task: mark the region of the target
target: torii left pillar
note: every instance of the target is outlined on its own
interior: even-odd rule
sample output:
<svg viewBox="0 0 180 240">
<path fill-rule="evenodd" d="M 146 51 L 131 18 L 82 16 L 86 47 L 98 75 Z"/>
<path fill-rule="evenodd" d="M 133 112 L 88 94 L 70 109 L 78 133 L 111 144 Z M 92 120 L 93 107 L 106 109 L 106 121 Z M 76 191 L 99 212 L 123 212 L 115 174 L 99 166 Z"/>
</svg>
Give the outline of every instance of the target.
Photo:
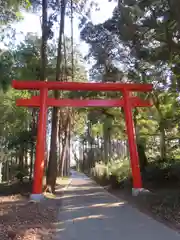
<svg viewBox="0 0 180 240">
<path fill-rule="evenodd" d="M 37 201 L 42 199 L 43 198 L 42 189 L 42 185 L 44 173 L 45 152 L 46 140 L 46 133 L 47 113 L 47 104 L 48 90 L 47 88 L 44 88 L 40 89 L 40 106 L 39 111 L 38 128 L 37 137 L 36 150 L 36 154 L 34 170 L 34 175 L 33 188 L 31 196 L 31 199 Z"/>
</svg>

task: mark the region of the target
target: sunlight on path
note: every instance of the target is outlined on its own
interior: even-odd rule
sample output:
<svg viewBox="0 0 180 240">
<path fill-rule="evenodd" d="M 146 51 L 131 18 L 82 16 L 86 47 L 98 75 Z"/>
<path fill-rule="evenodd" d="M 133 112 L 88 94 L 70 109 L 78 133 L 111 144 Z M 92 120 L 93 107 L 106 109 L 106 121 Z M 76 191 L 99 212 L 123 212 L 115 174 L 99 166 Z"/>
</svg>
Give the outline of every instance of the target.
<svg viewBox="0 0 180 240">
<path fill-rule="evenodd" d="M 180 239 L 180 235 L 176 232 L 172 230 L 160 223 L 141 213 L 124 202 L 116 199 L 108 193 L 102 188 L 96 184 L 83 174 L 72 171 L 72 180 L 71 184 L 62 197 L 62 206 L 59 213 L 59 222 L 56 224 L 57 232 L 56 240 L 61 240 L 136 240 L 134 239 L 142 240 L 162 240 L 175 240 Z"/>
</svg>

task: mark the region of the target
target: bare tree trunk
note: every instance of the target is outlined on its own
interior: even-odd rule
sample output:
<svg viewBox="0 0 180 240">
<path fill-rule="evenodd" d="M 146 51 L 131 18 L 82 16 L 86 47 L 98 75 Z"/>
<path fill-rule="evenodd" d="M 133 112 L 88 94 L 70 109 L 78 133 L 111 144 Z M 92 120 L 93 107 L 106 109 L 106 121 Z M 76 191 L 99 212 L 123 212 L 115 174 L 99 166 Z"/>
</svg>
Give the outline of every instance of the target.
<svg viewBox="0 0 180 240">
<path fill-rule="evenodd" d="M 103 126 L 103 132 L 104 148 L 104 162 L 107 163 L 108 163 L 110 159 L 109 160 L 110 146 L 110 135 L 111 131 L 112 119 L 111 119 L 107 117 L 108 118 L 104 119 Z"/>
<path fill-rule="evenodd" d="M 70 165 L 71 151 L 71 120 L 69 117 L 69 121 L 68 136 L 68 146 L 67 161 L 67 176 L 70 176 Z"/>
<path fill-rule="evenodd" d="M 33 167 L 34 157 L 34 144 L 32 141 L 31 145 L 30 154 L 30 167 L 29 180 L 32 180 Z"/>
<path fill-rule="evenodd" d="M 161 160 L 166 160 L 166 136 L 164 126 L 163 121 L 159 123 L 160 137 L 160 152 Z"/>
<path fill-rule="evenodd" d="M 64 143 L 62 151 L 61 160 L 62 165 L 61 166 L 61 177 L 65 176 L 66 174 L 65 175 L 66 169 L 65 163 L 66 159 L 67 149 L 68 142 L 68 138 L 67 129 L 65 135 Z"/>
<path fill-rule="evenodd" d="M 9 163 L 10 162 L 6 161 L 6 177 L 8 184 L 9 182 Z"/>
<path fill-rule="evenodd" d="M 33 169 L 34 157 L 35 144 L 34 137 L 36 136 L 37 122 L 37 114 L 38 116 L 36 109 L 33 109 L 32 112 L 32 117 L 31 128 L 30 126 L 32 133 L 33 136 L 30 149 L 30 167 L 29 180 L 32 180 Z"/>
<path fill-rule="evenodd" d="M 180 32 L 180 21 L 179 6 L 179 0 L 168 0 L 168 5 L 169 3 L 170 10 L 177 22 L 178 28 Z"/>
<path fill-rule="evenodd" d="M 160 107 L 160 103 L 158 97 L 154 95 L 154 104 L 158 113 L 159 117 L 159 123 L 160 139 L 160 154 L 161 160 L 165 160 L 166 158 L 166 135 L 164 126 L 164 122 L 162 113 Z"/>
<path fill-rule="evenodd" d="M 140 169 L 142 172 L 145 171 L 146 168 L 148 164 L 148 161 L 145 150 L 146 142 L 141 136 L 140 137 L 137 121 L 138 111 L 136 108 L 133 115 L 134 124 L 136 139 L 137 148 L 138 154 L 139 159 Z"/>
<path fill-rule="evenodd" d="M 16 165 L 18 165 L 18 150 L 16 148 L 15 161 Z"/>
<path fill-rule="evenodd" d="M 67 134 L 66 138 L 67 136 L 66 146 L 65 163 L 64 176 L 67 176 L 65 177 L 69 176 L 70 164 L 70 135 L 71 137 L 70 132 L 71 126 L 70 119 L 69 117 L 69 121 L 67 129 Z"/>
<path fill-rule="evenodd" d="M 58 127 L 58 119 L 59 121 L 58 114 L 58 109 L 54 107 L 53 109 L 52 118 L 51 140 L 48 168 L 47 175 L 47 185 L 51 192 L 53 192 L 55 191 L 55 187 L 57 175 L 57 147 Z M 60 79 L 61 68 L 62 56 L 62 39 L 64 32 L 64 24 L 65 16 L 66 4 L 66 0 L 61 0 L 61 13 L 59 35 L 58 48 L 58 52 L 56 68 L 56 81 L 59 81 Z M 57 91 L 55 91 L 54 94 L 55 98 L 59 98 L 59 95 Z"/>
<path fill-rule="evenodd" d="M 53 193 L 55 192 L 55 188 L 57 173 L 57 135 L 58 125 L 57 127 L 58 119 L 58 110 L 57 108 L 53 108 L 52 118 L 52 122 L 51 139 L 50 148 L 49 159 L 47 173 L 47 187 L 49 191 Z"/>
<path fill-rule="evenodd" d="M 63 177 L 65 172 L 65 165 L 66 153 L 68 152 L 66 152 L 68 141 L 68 130 L 69 120 L 69 116 L 67 116 L 66 124 L 64 130 L 65 135 L 64 138 L 62 149 L 61 162 L 61 177 Z"/>
<path fill-rule="evenodd" d="M 26 143 L 24 150 L 24 162 L 25 168 L 28 168 L 28 146 Z"/>
<path fill-rule="evenodd" d="M 48 29 L 47 25 L 48 21 L 48 16 L 47 12 L 48 6 L 48 0 L 42 0 L 42 35 L 41 52 L 41 65 L 40 80 L 45 81 L 47 76 L 46 70 L 47 62 L 47 49 L 48 33 L 47 31 Z"/>
<path fill-rule="evenodd" d="M 59 122 L 58 137 L 58 142 L 59 146 L 58 151 L 59 156 L 58 167 L 58 176 L 62 175 L 61 174 L 61 157 L 60 157 L 62 153 L 62 114 L 61 114 L 62 112 L 60 108 L 60 115 Z"/>
<path fill-rule="evenodd" d="M 24 167 L 24 146 L 22 145 L 19 150 L 19 167 L 22 168 Z"/>
</svg>

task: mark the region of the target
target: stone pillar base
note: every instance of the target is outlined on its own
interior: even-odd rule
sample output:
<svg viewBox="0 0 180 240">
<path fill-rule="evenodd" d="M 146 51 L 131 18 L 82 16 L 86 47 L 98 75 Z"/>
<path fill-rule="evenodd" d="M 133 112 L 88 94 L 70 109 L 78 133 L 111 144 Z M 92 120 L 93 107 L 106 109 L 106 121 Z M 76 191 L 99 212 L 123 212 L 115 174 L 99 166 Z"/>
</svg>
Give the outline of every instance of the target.
<svg viewBox="0 0 180 240">
<path fill-rule="evenodd" d="M 42 194 L 31 194 L 30 197 L 30 201 L 35 202 L 39 202 L 45 199 L 44 195 Z"/>
<path fill-rule="evenodd" d="M 150 193 L 150 191 L 146 189 L 142 188 L 132 188 L 132 196 L 138 196 L 140 194 L 145 194 Z"/>
</svg>

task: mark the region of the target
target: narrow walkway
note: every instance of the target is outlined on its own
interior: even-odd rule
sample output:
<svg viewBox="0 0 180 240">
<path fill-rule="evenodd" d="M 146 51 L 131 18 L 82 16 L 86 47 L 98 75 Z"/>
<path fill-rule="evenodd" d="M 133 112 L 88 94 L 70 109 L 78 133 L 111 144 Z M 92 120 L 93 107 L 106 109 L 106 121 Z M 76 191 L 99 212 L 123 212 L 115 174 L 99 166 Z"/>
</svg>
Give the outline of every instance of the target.
<svg viewBox="0 0 180 240">
<path fill-rule="evenodd" d="M 114 197 L 110 195 L 83 174 L 72 172 L 72 182 L 68 189 L 65 192 L 63 198 L 63 205 L 59 213 L 59 217 L 57 240 L 134 240 L 175 240 L 180 239 L 180 235 L 162 224 L 154 220 L 128 205 L 128 204 L 121 201 L 117 201 Z"/>
</svg>

